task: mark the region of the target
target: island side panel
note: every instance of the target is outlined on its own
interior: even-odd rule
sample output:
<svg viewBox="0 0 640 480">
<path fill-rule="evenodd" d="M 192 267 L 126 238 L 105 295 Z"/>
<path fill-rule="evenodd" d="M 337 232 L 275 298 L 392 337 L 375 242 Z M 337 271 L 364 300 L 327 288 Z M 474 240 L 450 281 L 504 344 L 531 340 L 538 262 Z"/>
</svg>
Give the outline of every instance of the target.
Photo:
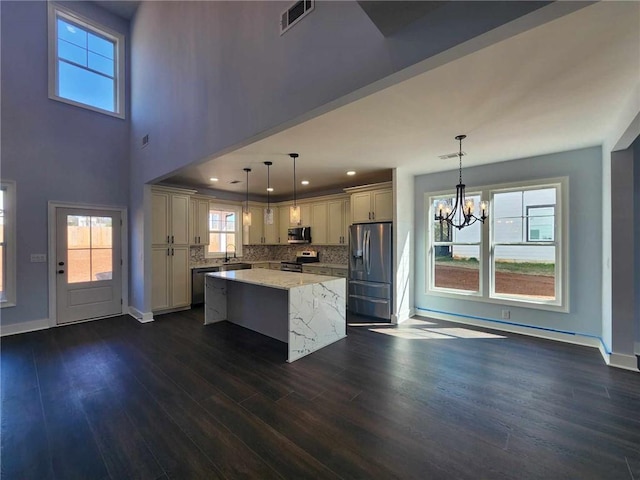
<svg viewBox="0 0 640 480">
<path fill-rule="evenodd" d="M 205 275 L 205 325 L 222 321 L 227 319 L 227 280 L 213 277 Z"/>
<path fill-rule="evenodd" d="M 288 291 L 281 289 L 238 282 L 229 281 L 227 287 L 227 297 L 228 321 L 283 342 L 288 342 Z"/>
<path fill-rule="evenodd" d="M 292 362 L 341 339 L 346 337 L 346 279 L 341 278 L 326 281 L 315 284 L 292 288 L 289 292 L 289 321 L 288 362 Z"/>
</svg>

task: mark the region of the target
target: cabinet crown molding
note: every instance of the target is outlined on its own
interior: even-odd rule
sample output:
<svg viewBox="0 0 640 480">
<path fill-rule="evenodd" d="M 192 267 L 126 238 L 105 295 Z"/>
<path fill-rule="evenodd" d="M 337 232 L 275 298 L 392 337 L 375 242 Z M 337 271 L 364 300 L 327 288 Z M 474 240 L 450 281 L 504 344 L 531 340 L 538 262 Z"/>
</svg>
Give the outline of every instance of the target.
<svg viewBox="0 0 640 480">
<path fill-rule="evenodd" d="M 151 188 L 152 192 L 159 192 L 176 193 L 180 194 L 193 195 L 197 193 L 197 190 L 188 189 L 172 187 L 160 186 L 153 185 Z"/>
<path fill-rule="evenodd" d="M 374 190 L 391 189 L 392 187 L 392 181 L 387 181 L 389 182 L 384 182 L 375 184 L 371 184 L 353 187 L 344 188 L 344 191 L 350 194 L 354 193 Z"/>
</svg>

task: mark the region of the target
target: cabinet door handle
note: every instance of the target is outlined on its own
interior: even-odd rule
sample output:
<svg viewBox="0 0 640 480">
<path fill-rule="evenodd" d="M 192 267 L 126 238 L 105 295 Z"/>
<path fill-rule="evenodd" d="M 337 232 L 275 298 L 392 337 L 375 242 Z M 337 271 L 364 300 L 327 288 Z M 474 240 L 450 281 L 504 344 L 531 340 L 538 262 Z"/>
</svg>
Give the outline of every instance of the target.
<svg viewBox="0 0 640 480">
<path fill-rule="evenodd" d="M 171 242 L 173 245 L 174 241 L 174 237 L 172 234 L 171 238 Z"/>
<path fill-rule="evenodd" d="M 171 256 L 174 256 L 174 250 L 175 249 L 171 248 Z"/>
<path fill-rule="evenodd" d="M 372 219 L 375 219 L 375 212 L 372 212 Z"/>
<path fill-rule="evenodd" d="M 170 250 L 171 249 L 167 248 L 167 256 L 170 256 Z"/>
<path fill-rule="evenodd" d="M 167 243 L 170 243 L 170 237 L 171 236 L 167 235 Z"/>
</svg>

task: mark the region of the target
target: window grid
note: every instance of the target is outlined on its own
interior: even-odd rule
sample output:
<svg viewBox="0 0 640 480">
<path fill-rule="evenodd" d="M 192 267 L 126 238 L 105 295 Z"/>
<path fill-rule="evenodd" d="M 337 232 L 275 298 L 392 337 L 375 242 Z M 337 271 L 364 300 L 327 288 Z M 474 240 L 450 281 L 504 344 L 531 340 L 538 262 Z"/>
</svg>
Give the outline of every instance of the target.
<svg viewBox="0 0 640 480">
<path fill-rule="evenodd" d="M 479 292 L 474 292 L 458 288 L 438 288 L 435 281 L 436 248 L 447 247 L 467 248 L 479 245 L 475 242 L 459 243 L 452 241 L 440 241 L 439 234 L 433 219 L 437 208 L 437 202 L 452 196 L 452 191 L 425 195 L 425 204 L 429 228 L 427 242 L 427 292 L 434 295 L 456 298 L 471 297 L 478 301 L 553 311 L 568 312 L 568 270 L 567 253 L 568 231 L 566 212 L 568 203 L 568 178 L 562 178 L 480 187 L 478 195 L 490 201 L 490 217 L 481 229 L 479 268 Z M 517 214 L 506 212 L 500 202 L 496 205 L 496 195 L 510 194 L 527 199 L 516 206 Z M 524 292 L 513 287 L 512 274 L 543 285 L 543 291 L 534 293 L 527 291 L 527 282 L 522 282 Z M 514 221 L 510 231 L 495 223 L 509 219 Z M 542 192 L 552 197 L 534 198 Z M 505 231 L 509 231 L 511 235 L 515 232 L 520 236 L 504 236 Z M 513 249 L 518 250 L 521 258 L 513 256 Z M 505 202 L 508 206 L 513 207 L 512 202 Z"/>
<path fill-rule="evenodd" d="M 235 253 L 236 256 L 242 256 L 241 208 L 235 206 L 222 204 L 210 203 L 208 227 L 209 229 L 209 243 L 206 249 L 206 257 L 221 257 L 227 254 Z"/>
</svg>

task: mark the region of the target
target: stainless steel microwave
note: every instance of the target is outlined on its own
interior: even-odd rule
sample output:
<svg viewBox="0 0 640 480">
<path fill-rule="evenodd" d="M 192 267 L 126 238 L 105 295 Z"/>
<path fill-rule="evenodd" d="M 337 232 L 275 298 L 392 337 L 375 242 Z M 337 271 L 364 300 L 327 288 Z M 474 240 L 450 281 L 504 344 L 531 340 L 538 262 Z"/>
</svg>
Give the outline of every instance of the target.
<svg viewBox="0 0 640 480">
<path fill-rule="evenodd" d="M 296 244 L 311 243 L 311 231 L 310 227 L 294 227 L 288 229 L 288 244 Z"/>
</svg>

